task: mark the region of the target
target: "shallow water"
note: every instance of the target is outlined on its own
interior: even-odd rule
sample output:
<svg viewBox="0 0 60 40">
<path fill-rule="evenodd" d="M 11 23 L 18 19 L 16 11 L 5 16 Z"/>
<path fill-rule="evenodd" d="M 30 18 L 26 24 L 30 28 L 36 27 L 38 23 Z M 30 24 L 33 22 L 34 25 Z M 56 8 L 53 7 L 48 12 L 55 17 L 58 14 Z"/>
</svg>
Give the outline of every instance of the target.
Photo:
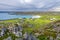
<svg viewBox="0 0 60 40">
<path fill-rule="evenodd" d="M 0 13 L 0 20 L 4 20 L 16 18 L 31 18 L 33 16 L 29 15 L 11 15 L 7 13 Z"/>
</svg>

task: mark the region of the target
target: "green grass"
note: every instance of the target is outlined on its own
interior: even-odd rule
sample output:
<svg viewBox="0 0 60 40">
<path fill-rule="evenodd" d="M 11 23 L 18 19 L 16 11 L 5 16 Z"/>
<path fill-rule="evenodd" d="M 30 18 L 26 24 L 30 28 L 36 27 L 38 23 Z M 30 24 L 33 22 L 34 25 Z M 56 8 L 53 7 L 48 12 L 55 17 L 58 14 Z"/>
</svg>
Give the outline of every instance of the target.
<svg viewBox="0 0 60 40">
<path fill-rule="evenodd" d="M 29 33 L 33 32 L 34 30 L 38 30 L 38 29 L 46 27 L 45 25 L 49 24 L 51 22 L 58 20 L 60 20 L 60 15 L 51 15 L 45 14 L 47 15 L 41 15 L 41 18 L 35 19 L 26 19 L 25 18 L 24 23 L 20 23 L 23 25 L 23 32 L 27 32 L 26 31 Z M 8 20 L 0 21 L 0 24 L 3 24 L 5 26 L 9 24 L 9 23 L 16 24 L 14 23 L 18 23 L 22 20 L 20 19 L 12 19 Z M 8 37 L 8 35 L 3 36 L 5 37 L 0 38 L 1 40 Z M 52 18 L 56 18 L 56 20 L 51 21 L 50 19 Z M 34 26 L 30 27 L 28 26 L 28 24 L 32 24 Z M 15 36 L 16 35 L 11 34 L 11 35 L 13 38 L 14 40 Z M 45 35 L 43 38 L 42 35 L 40 39 L 44 40 L 42 39 L 45 38 Z"/>
<path fill-rule="evenodd" d="M 28 23 L 34 25 L 32 26 L 34 27 L 30 28 L 27 27 L 23 29 L 26 31 L 31 31 L 36 29 L 36 30 L 40 28 L 44 28 L 46 24 L 51 23 L 49 22 L 53 22 L 49 19 L 54 18 L 56 18 L 56 20 L 60 20 L 60 16 L 56 15 L 51 15 L 45 14 L 47 15 L 41 15 L 41 18 L 37 19 L 31 19 L 33 20 L 29 19 L 25 19 L 24 24 L 27 24 L 28 26 Z M 21 19 L 12 19 L 10 20 L 5 20 L 1 22 L 0 23 L 1 24 L 8 25 L 6 24 L 10 23 L 14 24 L 20 22 Z M 54 19 L 53 21 L 55 21 Z"/>
</svg>

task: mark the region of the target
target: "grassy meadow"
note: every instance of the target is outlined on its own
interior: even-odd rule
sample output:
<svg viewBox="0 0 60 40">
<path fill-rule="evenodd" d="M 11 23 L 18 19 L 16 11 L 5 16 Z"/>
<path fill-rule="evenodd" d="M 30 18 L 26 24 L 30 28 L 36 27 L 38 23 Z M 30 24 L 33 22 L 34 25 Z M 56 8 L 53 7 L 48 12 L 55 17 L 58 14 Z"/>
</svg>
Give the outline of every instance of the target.
<svg viewBox="0 0 60 40">
<path fill-rule="evenodd" d="M 59 21 L 60 22 L 59 20 L 60 20 L 60 13 L 56 13 L 54 14 L 54 13 L 42 13 L 38 15 L 41 16 L 40 18 L 22 18 L 20 19 L 20 18 L 16 18 L 16 19 L 8 19 L 8 20 L 2 20 L 0 21 L 0 28 L 2 28 L 2 26 L 4 26 L 8 28 L 9 26 L 14 27 L 14 24 L 18 24 L 22 26 L 23 29 L 23 31 L 22 31 L 23 35 L 25 32 L 29 33 L 29 34 L 32 33 L 32 34 L 38 33 L 39 34 L 37 38 L 38 38 L 38 40 L 50 40 L 48 36 L 52 36 L 53 37 L 53 40 L 55 39 L 57 31 L 53 31 L 55 29 L 53 28 L 54 26 L 52 25 L 52 23 L 56 22 L 56 21 Z M 55 26 L 56 24 L 54 24 Z M 42 34 L 42 33 L 44 33 Z M 60 25 L 60 24 L 59 25 Z M 44 31 L 44 32 L 43 31 Z M 41 35 L 40 34 L 41 34 Z M 47 38 L 47 39 L 46 38 Z"/>
<path fill-rule="evenodd" d="M 45 25 L 49 24 L 50 23 L 55 21 L 60 20 L 60 14 L 58 13 L 59 14 L 54 13 L 56 14 L 50 13 L 45 14 L 47 13 L 42 13 L 38 15 L 42 17 L 38 18 L 25 18 L 19 19 L 17 18 L 15 19 L 3 20 L 0 21 L 0 24 L 4 24 L 2 25 L 7 26 L 11 23 L 11 24 L 15 24 L 18 23 L 22 24 L 23 27 L 26 23 L 26 27 L 25 25 L 24 29 L 25 27 L 24 32 L 25 30 L 28 31 L 30 30 L 31 31 L 36 29 L 37 30 L 41 28 L 47 27 Z M 31 25 L 32 27 L 27 26 L 27 25 Z M 23 21 L 23 22 L 22 23 L 22 21 Z"/>
</svg>

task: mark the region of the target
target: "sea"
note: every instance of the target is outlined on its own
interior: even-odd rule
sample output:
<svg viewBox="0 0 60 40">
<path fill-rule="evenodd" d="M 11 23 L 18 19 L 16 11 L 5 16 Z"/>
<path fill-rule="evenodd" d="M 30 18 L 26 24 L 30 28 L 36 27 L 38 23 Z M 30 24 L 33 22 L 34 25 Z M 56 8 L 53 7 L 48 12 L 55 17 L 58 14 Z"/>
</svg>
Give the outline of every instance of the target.
<svg viewBox="0 0 60 40">
<path fill-rule="evenodd" d="M 31 15 L 12 15 L 8 13 L 0 13 L 0 20 L 5 20 L 17 18 L 31 18 L 33 16 Z"/>
</svg>

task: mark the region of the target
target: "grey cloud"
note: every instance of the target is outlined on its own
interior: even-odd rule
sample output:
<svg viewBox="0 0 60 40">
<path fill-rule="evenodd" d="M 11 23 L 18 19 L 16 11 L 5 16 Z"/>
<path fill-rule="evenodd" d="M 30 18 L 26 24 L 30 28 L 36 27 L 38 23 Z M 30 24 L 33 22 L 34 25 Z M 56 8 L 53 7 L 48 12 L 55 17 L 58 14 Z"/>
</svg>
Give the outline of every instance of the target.
<svg viewBox="0 0 60 40">
<path fill-rule="evenodd" d="M 53 8 L 57 6 L 60 6 L 60 0 L 33 0 L 29 3 L 27 3 L 21 0 L 0 0 L 0 10 L 6 10 L 4 9 L 9 10 L 41 10 L 39 11 L 44 10 L 48 10 Z M 28 2 L 28 1 L 27 0 L 27 2 Z"/>
</svg>

